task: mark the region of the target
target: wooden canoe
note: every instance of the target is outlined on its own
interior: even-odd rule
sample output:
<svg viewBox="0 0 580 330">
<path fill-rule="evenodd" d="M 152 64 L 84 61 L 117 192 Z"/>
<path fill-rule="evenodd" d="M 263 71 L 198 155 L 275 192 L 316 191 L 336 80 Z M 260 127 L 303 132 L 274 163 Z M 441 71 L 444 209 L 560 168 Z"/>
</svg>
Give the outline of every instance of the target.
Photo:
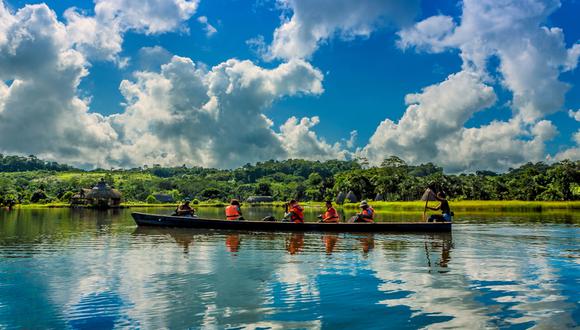
<svg viewBox="0 0 580 330">
<path fill-rule="evenodd" d="M 291 231 L 304 232 L 312 231 L 323 232 L 450 232 L 452 228 L 452 223 L 407 222 L 388 222 L 366 223 L 326 223 L 308 222 L 301 224 L 297 224 L 288 222 L 248 221 L 234 221 L 228 220 L 196 218 L 164 215 L 141 213 L 135 212 L 131 214 L 138 226 L 145 226 L 195 228 L 236 230 L 261 231 L 274 231 L 287 232 Z"/>
</svg>

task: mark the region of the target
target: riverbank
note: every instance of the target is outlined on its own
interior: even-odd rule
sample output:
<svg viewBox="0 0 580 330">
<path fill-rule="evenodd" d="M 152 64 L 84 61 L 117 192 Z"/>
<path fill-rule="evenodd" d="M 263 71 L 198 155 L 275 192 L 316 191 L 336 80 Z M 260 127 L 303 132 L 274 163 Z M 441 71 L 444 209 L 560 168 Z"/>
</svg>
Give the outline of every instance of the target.
<svg viewBox="0 0 580 330">
<path fill-rule="evenodd" d="M 555 210 L 580 210 L 580 201 L 569 201 L 565 202 L 553 201 L 548 202 L 544 201 L 465 201 L 450 201 L 451 208 L 456 211 L 497 211 L 504 212 L 508 211 L 539 212 Z M 382 211 L 423 211 L 426 203 L 421 201 L 401 202 L 392 202 L 376 201 L 370 203 L 374 209 Z M 121 208 L 141 208 L 146 207 L 165 208 L 175 208 L 178 203 L 165 203 L 153 204 L 133 202 L 121 204 Z M 68 208 L 70 204 L 64 203 L 49 203 L 47 204 L 21 204 L 14 206 L 14 208 L 29 209 L 56 208 Z M 243 203 L 243 207 L 283 207 L 284 202 L 273 202 L 271 203 L 254 203 L 256 204 Z M 227 204 L 223 202 L 202 202 L 193 206 L 197 208 L 202 207 L 225 207 Z M 306 207 L 323 208 L 323 202 L 303 202 L 302 205 Z M 346 203 L 337 207 L 345 209 L 359 209 L 359 203 Z M 436 206 L 438 202 L 429 202 L 429 206 Z"/>
</svg>

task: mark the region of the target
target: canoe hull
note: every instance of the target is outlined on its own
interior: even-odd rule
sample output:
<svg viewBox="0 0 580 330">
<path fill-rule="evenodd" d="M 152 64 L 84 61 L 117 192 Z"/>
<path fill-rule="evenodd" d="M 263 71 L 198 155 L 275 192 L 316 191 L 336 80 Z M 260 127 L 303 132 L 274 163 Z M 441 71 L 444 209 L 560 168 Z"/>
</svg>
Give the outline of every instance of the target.
<svg viewBox="0 0 580 330">
<path fill-rule="evenodd" d="M 340 223 L 336 224 L 328 223 L 310 223 L 296 224 L 288 222 L 243 221 L 234 221 L 211 219 L 193 218 L 142 213 L 135 212 L 131 214 L 138 226 L 174 227 L 175 228 L 196 228 L 215 229 L 238 230 L 260 231 L 303 232 L 315 231 L 320 232 L 450 232 L 452 228 L 452 223 L 403 222 L 379 223 Z"/>
</svg>

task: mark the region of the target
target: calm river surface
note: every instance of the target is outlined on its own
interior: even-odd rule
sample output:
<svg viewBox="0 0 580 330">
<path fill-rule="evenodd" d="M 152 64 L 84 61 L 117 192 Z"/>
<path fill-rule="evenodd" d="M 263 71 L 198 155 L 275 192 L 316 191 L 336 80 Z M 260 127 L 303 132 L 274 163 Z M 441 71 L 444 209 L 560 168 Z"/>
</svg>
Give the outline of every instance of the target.
<svg viewBox="0 0 580 330">
<path fill-rule="evenodd" d="M 451 234 L 394 234 L 254 233 L 244 232 L 137 228 L 130 217 L 130 210 L 101 212 L 89 210 L 45 209 L 0 211 L 0 329 L 73 328 L 252 328 L 345 329 L 423 328 L 574 328 L 580 325 L 580 215 L 576 213 L 532 213 L 460 214 Z M 401 221 L 419 218 L 413 213 L 380 214 L 380 219 Z M 280 210 L 254 208 L 245 212 L 248 218 L 257 218 Z M 200 209 L 202 215 L 222 215 L 222 209 Z M 146 209 L 150 212 L 171 213 L 170 209 Z"/>
</svg>

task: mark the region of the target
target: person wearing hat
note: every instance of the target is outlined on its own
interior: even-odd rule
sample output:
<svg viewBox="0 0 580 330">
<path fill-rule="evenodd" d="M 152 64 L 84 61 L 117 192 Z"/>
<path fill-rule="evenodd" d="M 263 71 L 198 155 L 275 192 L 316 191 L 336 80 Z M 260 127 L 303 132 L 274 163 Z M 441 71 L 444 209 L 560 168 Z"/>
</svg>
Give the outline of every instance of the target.
<svg viewBox="0 0 580 330">
<path fill-rule="evenodd" d="M 436 211 L 441 209 L 442 215 L 434 214 L 429 217 L 428 222 L 451 222 L 452 220 L 453 213 L 450 208 L 448 201 L 446 199 L 446 195 L 443 191 L 436 193 L 436 199 L 441 203 L 436 207 L 431 207 L 427 206 L 428 209 Z"/>
<path fill-rule="evenodd" d="M 374 208 L 370 207 L 367 201 L 363 200 L 360 204 L 360 208 L 363 210 L 357 215 L 355 222 L 367 222 L 371 223 L 374 222 Z"/>
<path fill-rule="evenodd" d="M 179 216 L 188 216 L 193 217 L 195 213 L 195 209 L 194 208 L 190 206 L 190 201 L 189 199 L 185 199 L 183 203 L 180 205 L 178 207 L 175 212 L 176 215 Z"/>
</svg>

